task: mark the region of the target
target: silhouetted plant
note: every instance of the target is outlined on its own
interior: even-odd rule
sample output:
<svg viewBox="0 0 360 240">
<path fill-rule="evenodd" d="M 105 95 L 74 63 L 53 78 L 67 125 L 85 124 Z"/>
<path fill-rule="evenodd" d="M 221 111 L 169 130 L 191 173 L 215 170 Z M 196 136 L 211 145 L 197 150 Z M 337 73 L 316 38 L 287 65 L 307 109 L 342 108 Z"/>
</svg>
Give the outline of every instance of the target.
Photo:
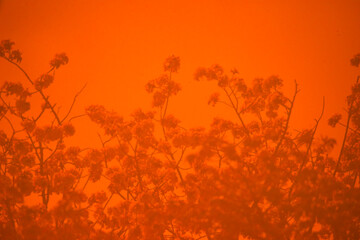
<svg viewBox="0 0 360 240">
<path fill-rule="evenodd" d="M 335 115 L 327 122 L 333 127 L 340 125 L 346 129 L 339 156 L 335 159 L 329 154 L 336 144 L 336 139 L 325 137 L 318 138 L 316 133 L 324 111 L 325 103 L 312 128 L 294 132 L 290 126 L 293 108 L 299 90 L 296 81 L 293 95 L 287 98 L 282 89 L 283 82 L 277 75 L 264 79 L 258 78 L 248 85 L 240 76 L 235 68 L 228 73 L 219 65 L 198 69 L 194 76 L 196 80 L 216 81 L 220 91 L 212 94 L 208 102 L 212 106 L 222 104 L 235 114 L 231 119 L 215 118 L 209 128 L 198 128 L 186 129 L 178 118 L 169 113 L 169 103 L 182 87 L 173 79 L 180 67 L 180 57 L 171 56 L 165 60 L 163 75 L 147 83 L 145 89 L 153 96 L 153 107 L 151 111 L 135 110 L 128 119 L 99 105 L 91 105 L 86 108 L 86 115 L 103 129 L 103 134 L 99 136 L 102 143 L 100 149 L 84 149 L 64 145 L 64 138 L 73 136 L 75 129 L 69 117 L 77 96 L 81 91 L 76 95 L 68 112 L 61 116 L 45 91 L 53 83 L 55 70 L 69 62 L 65 54 L 56 55 L 50 63 L 50 70 L 33 81 L 20 65 L 22 59 L 20 51 L 13 49 L 14 43 L 10 41 L 1 41 L 0 56 L 22 71 L 30 85 L 29 89 L 20 83 L 5 82 L 1 88 L 0 118 L 4 128 L 0 133 L 1 154 L 0 159 L 0 238 L 7 239 L 222 239 L 229 240 L 243 238 L 256 239 L 359 239 L 360 196 L 359 185 L 360 155 L 360 97 L 359 76 L 347 100 L 347 120 L 342 124 L 340 114 Z M 36 114 L 31 100 L 34 95 L 39 95 L 43 101 L 40 112 Z M 27 197 L 37 199 L 38 205 L 29 205 L 23 200 Z M 92 183 L 100 183 L 101 189 L 93 190 L 86 188 Z M 359 54 L 350 61 L 353 66 L 359 67 Z"/>
</svg>

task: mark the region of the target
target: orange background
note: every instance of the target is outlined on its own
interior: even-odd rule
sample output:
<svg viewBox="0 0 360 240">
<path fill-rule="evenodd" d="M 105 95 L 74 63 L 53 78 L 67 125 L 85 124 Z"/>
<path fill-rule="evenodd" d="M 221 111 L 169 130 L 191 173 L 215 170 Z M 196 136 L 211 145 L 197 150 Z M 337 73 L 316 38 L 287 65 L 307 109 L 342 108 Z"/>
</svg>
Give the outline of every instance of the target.
<svg viewBox="0 0 360 240">
<path fill-rule="evenodd" d="M 322 105 L 322 96 L 326 96 L 325 120 L 335 112 L 344 113 L 345 99 L 359 71 L 350 65 L 349 59 L 360 51 L 360 0 L 278 1 L 235 1 L 224 0 L 190 1 L 146 1 L 128 0 L 116 1 L 64 0 L 60 1 L 42 0 L 0 0 L 0 39 L 10 39 L 16 42 L 16 47 L 23 51 L 23 60 L 22 65 L 34 79 L 48 69 L 50 59 L 57 53 L 66 52 L 70 59 L 69 64 L 56 72 L 55 84 L 48 90 L 52 101 L 62 106 L 60 115 L 65 115 L 74 95 L 87 82 L 87 86 L 82 94 L 74 111 L 74 115 L 83 113 L 85 106 L 92 104 L 101 104 L 126 116 L 138 107 L 149 109 L 151 105 L 151 99 L 144 89 L 145 83 L 161 74 L 163 60 L 173 53 L 181 57 L 181 70 L 175 77 L 181 84 L 183 89 L 170 105 L 170 112 L 175 113 L 183 122 L 184 126 L 207 126 L 213 116 L 220 115 L 232 116 L 230 110 L 223 108 L 214 109 L 206 105 L 208 98 L 215 88 L 212 84 L 193 81 L 193 74 L 197 67 L 218 63 L 228 70 L 236 66 L 241 76 L 250 81 L 256 77 L 267 77 L 275 73 L 284 79 L 286 92 L 292 94 L 295 78 L 298 82 L 301 88 L 294 111 L 294 117 L 291 123 L 294 128 L 313 127 L 313 119 L 320 114 Z M 0 59 L 0 84 L 7 80 L 27 82 L 20 72 L 8 63 Z M 78 130 L 78 135 L 86 144 L 101 147 L 96 132 L 86 128 L 94 126 L 87 121 Z M 330 130 L 324 120 L 320 126 L 320 131 L 337 135 L 342 134 L 342 129 Z"/>
</svg>

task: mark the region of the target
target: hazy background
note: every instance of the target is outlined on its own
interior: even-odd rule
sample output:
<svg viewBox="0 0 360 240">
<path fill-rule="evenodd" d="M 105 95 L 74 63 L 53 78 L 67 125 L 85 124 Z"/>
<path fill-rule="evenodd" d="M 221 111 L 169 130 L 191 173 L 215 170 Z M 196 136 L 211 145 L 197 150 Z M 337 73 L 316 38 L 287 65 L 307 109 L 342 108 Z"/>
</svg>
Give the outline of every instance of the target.
<svg viewBox="0 0 360 240">
<path fill-rule="evenodd" d="M 197 126 L 207 126 L 213 116 L 232 116 L 229 109 L 207 107 L 208 96 L 213 92 L 214 85 L 204 82 L 193 81 L 193 74 L 197 67 L 218 63 L 227 70 L 236 67 L 242 77 L 249 82 L 256 77 L 266 77 L 275 74 L 284 79 L 286 92 L 292 94 L 295 78 L 301 89 L 294 109 L 293 128 L 312 127 L 321 110 L 322 96 L 326 97 L 325 116 L 319 131 L 341 136 L 343 129 L 329 130 L 326 119 L 335 112 L 344 113 L 345 98 L 359 73 L 358 69 L 350 66 L 349 61 L 352 56 L 360 52 L 360 0 L 278 1 L 235 0 L 179 1 L 116 1 L 64 0 L 60 1 L 42 0 L 2 0 L 0 4 L 0 39 L 10 39 L 16 42 L 16 47 L 22 50 L 23 60 L 22 65 L 34 79 L 48 69 L 50 59 L 57 53 L 66 52 L 70 59 L 69 64 L 57 71 L 54 85 L 48 90 L 52 101 L 62 106 L 60 114 L 64 115 L 77 91 L 87 82 L 87 86 L 82 94 L 74 111 L 74 115 L 83 113 L 85 105 L 101 104 L 126 116 L 138 107 L 150 109 L 151 99 L 144 89 L 146 82 L 161 75 L 163 60 L 173 53 L 181 57 L 181 70 L 175 77 L 182 85 L 182 92 L 171 102 L 169 111 L 178 116 L 186 127 Z M 96 133 L 89 121 L 78 119 L 78 135 L 84 143 L 100 146 Z M 0 82 L 13 81 L 27 82 L 18 70 L 0 58 Z"/>
</svg>

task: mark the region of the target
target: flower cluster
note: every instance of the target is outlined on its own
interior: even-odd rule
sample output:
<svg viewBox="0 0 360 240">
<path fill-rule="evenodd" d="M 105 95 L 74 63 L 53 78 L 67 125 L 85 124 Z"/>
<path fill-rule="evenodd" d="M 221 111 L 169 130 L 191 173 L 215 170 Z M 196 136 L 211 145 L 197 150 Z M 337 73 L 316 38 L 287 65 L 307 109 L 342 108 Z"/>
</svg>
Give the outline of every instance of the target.
<svg viewBox="0 0 360 240">
<path fill-rule="evenodd" d="M 357 67 L 360 65 L 360 54 L 356 54 L 350 61 L 350 62 L 352 66 Z"/>
<path fill-rule="evenodd" d="M 164 65 L 164 71 L 167 71 L 176 73 L 180 67 L 180 57 L 177 57 L 173 55 L 169 57 L 165 60 Z"/>
<path fill-rule="evenodd" d="M 332 126 L 330 127 L 335 127 L 339 122 L 341 120 L 342 116 L 341 114 L 336 114 L 334 115 L 330 118 L 328 120 L 328 125 Z"/>
<path fill-rule="evenodd" d="M 165 75 L 165 74 L 153 80 L 148 82 L 145 87 L 146 91 L 150 93 L 153 93 L 153 106 L 156 107 L 161 107 L 165 104 L 169 97 L 177 94 L 181 89 L 180 85 L 171 79 L 171 76 Z M 179 57 L 175 57 L 174 56 L 170 57 L 165 61 L 164 66 L 165 71 L 175 72 L 179 69 L 180 63 L 179 64 L 180 60 Z"/>
<path fill-rule="evenodd" d="M 55 78 L 51 75 L 47 74 L 45 74 L 41 75 L 36 81 L 35 79 L 34 85 L 37 90 L 41 90 L 47 88 L 53 83 L 54 79 Z"/>
<path fill-rule="evenodd" d="M 20 51 L 18 50 L 13 50 L 13 46 L 15 43 L 9 40 L 2 40 L 0 43 L 0 57 L 2 57 L 6 58 L 10 61 L 12 62 L 15 61 L 16 63 L 20 63 L 22 60 L 22 55 Z"/>
<path fill-rule="evenodd" d="M 50 66 L 56 69 L 58 69 L 61 65 L 65 65 L 67 64 L 69 60 L 66 54 L 64 53 L 60 53 L 62 54 L 56 54 L 54 58 L 50 62 Z"/>
</svg>

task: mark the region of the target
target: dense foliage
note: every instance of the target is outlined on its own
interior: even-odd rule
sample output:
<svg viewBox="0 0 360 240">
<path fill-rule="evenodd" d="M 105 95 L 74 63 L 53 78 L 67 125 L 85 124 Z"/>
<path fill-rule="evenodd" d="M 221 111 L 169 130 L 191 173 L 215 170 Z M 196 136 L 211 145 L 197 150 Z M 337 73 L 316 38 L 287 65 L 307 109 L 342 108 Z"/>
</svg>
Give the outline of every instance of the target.
<svg viewBox="0 0 360 240">
<path fill-rule="evenodd" d="M 317 137 L 316 132 L 323 113 L 316 120 L 313 128 L 300 131 L 292 131 L 289 124 L 298 91 L 297 82 L 292 96 L 286 96 L 282 90 L 283 81 L 277 76 L 255 80 L 248 85 L 235 69 L 227 74 L 219 64 L 195 71 L 195 80 L 216 81 L 219 91 L 211 95 L 208 103 L 212 105 L 223 104 L 235 113 L 233 119 L 213 119 L 211 126 L 187 129 L 182 126 L 179 119 L 168 113 L 168 103 L 181 89 L 174 77 L 180 66 L 180 59 L 172 55 L 164 62 L 164 74 L 146 84 L 146 91 L 153 95 L 153 109 L 148 112 L 139 109 L 127 118 L 98 105 L 92 105 L 86 108 L 86 115 L 102 129 L 103 133 L 100 137 L 102 145 L 98 150 L 65 145 L 65 140 L 75 134 L 71 107 L 62 117 L 46 92 L 54 80 L 54 72 L 69 62 L 66 54 L 58 54 L 50 63 L 50 69 L 35 79 L 30 78 L 20 65 L 22 58 L 20 51 L 14 49 L 14 43 L 7 40 L 0 43 L 0 57 L 23 72 L 29 88 L 22 83 L 6 82 L 1 86 L 0 102 L 0 239 L 152 239 L 225 239 L 360 239 L 360 192 L 359 187 L 360 153 L 360 91 L 359 76 L 347 100 L 345 123 L 341 121 L 342 115 L 336 114 L 327 121 L 333 127 L 344 127 L 345 134 L 339 155 L 335 159 L 329 153 L 336 143 L 335 139 L 328 137 Z M 351 60 L 353 67 L 359 67 L 360 57 L 360 53 Z M 42 105 L 37 107 L 32 99 L 37 97 L 42 99 Z M 88 188 L 93 183 L 102 187 Z"/>
</svg>

